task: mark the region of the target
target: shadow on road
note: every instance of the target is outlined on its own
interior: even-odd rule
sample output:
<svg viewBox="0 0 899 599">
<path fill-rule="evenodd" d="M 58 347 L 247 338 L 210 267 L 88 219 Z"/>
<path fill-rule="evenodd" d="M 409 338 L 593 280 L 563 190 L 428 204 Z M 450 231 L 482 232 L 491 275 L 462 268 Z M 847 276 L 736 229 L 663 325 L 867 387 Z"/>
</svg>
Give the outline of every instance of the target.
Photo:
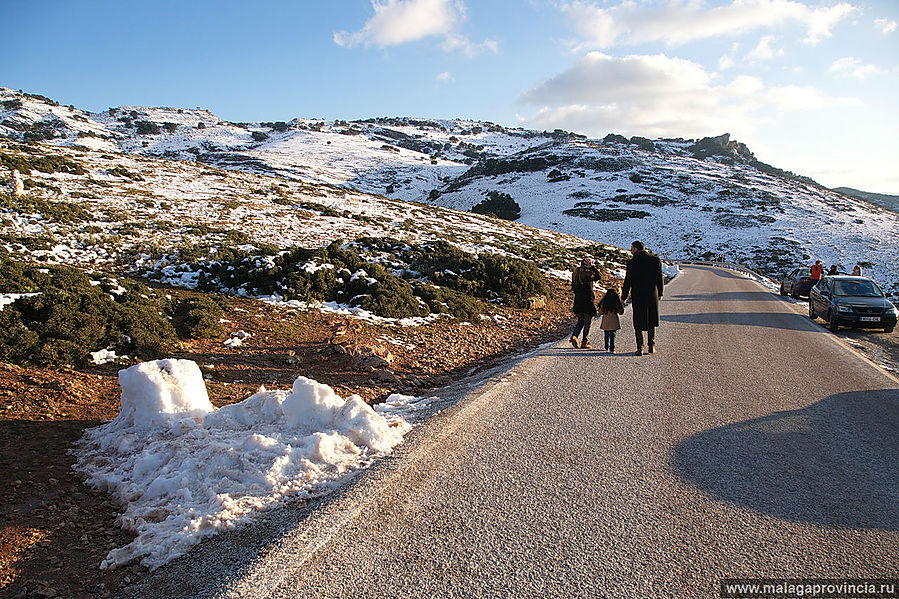
<svg viewBox="0 0 899 599">
<path fill-rule="evenodd" d="M 629 349 L 618 349 L 616 344 L 616 353 L 610 353 L 601 347 L 594 347 L 590 349 L 558 348 L 549 348 L 545 350 L 544 355 L 559 356 L 594 357 L 606 357 L 610 358 L 625 357 L 632 357 L 634 354 L 634 341 L 630 341 Z"/>
<path fill-rule="evenodd" d="M 768 312 L 712 312 L 706 313 L 664 315 L 660 317 L 662 321 L 667 322 L 712 325 L 729 325 L 752 326 L 803 331 L 812 331 L 825 332 L 822 328 L 815 326 L 807 317 L 792 313 Z"/>
<path fill-rule="evenodd" d="M 705 266 L 690 266 L 690 268 L 695 268 L 709 272 L 721 278 L 734 279 L 744 279 L 748 278 L 743 274 L 717 267 Z"/>
<path fill-rule="evenodd" d="M 676 301 L 782 301 L 778 296 L 766 291 L 760 291 L 756 292 L 726 292 L 702 294 L 690 294 L 669 296 L 665 296 L 662 300 L 663 302 Z"/>
<path fill-rule="evenodd" d="M 764 514 L 829 527 L 899 530 L 899 388 L 864 392 L 853 392 L 834 395 L 804 409 L 784 412 L 699 433 L 676 446 L 671 462 L 684 479 L 713 496 Z"/>
</svg>

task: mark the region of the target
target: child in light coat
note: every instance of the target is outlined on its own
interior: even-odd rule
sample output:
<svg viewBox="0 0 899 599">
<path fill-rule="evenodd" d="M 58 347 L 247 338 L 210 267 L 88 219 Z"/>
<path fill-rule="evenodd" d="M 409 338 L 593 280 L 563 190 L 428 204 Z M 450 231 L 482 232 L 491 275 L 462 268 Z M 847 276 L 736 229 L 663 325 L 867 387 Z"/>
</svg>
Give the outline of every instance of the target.
<svg viewBox="0 0 899 599">
<path fill-rule="evenodd" d="M 602 315 L 600 327 L 605 333 L 605 339 L 604 341 L 605 349 L 613 353 L 615 352 L 615 343 L 616 331 L 620 329 L 620 322 L 619 315 L 624 313 L 624 306 L 616 289 L 609 289 L 600 302 L 598 312 Z"/>
</svg>

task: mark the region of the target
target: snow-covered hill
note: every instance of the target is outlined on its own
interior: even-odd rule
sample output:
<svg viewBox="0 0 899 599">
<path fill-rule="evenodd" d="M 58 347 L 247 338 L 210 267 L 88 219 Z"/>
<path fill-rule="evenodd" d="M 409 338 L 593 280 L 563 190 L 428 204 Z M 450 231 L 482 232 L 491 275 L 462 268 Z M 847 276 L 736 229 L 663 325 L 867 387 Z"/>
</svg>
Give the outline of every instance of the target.
<svg viewBox="0 0 899 599">
<path fill-rule="evenodd" d="M 468 210 L 492 191 L 508 194 L 521 206 L 521 223 L 623 247 L 639 237 L 653 250 L 673 258 L 706 258 L 720 255 L 775 276 L 792 266 L 818 259 L 848 271 L 857 261 L 893 294 L 899 294 L 899 216 L 876 205 L 823 188 L 812 181 L 757 162 L 747 148 L 723 137 L 703 140 L 651 140 L 610 135 L 601 141 L 562 131 L 542 132 L 506 128 L 490 123 L 399 118 L 349 122 L 300 119 L 271 123 L 226 123 L 205 110 L 123 107 L 92 114 L 10 90 L 0 90 L 0 134 L 61 146 L 201 162 L 215 166 L 284 178 L 292 185 L 322 183 L 395 198 Z"/>
</svg>

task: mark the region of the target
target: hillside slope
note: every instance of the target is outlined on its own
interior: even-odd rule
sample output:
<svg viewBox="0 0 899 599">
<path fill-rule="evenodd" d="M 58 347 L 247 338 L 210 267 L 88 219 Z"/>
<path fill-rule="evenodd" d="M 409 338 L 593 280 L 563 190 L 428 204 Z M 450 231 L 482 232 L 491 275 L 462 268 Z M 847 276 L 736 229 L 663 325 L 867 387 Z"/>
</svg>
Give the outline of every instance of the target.
<svg viewBox="0 0 899 599">
<path fill-rule="evenodd" d="M 893 212 L 899 212 L 899 196 L 886 194 L 881 194 L 862 191 L 856 189 L 845 187 L 840 187 L 833 190 L 847 196 L 863 200 L 872 204 L 875 204 Z"/>
<path fill-rule="evenodd" d="M 899 294 L 899 215 L 874 204 L 821 187 L 810 180 L 756 161 L 749 149 L 726 138 L 651 140 L 610 135 L 601 141 L 562 131 L 544 132 L 505 128 L 491 123 L 399 118 L 347 122 L 300 119 L 270 123 L 228 123 L 201 109 L 122 107 L 95 114 L 55 105 L 46 99 L 7 90 L 1 91 L 0 133 L 23 139 L 40 139 L 50 144 L 198 162 L 259 174 L 275 175 L 296 183 L 325 184 L 388 197 L 468 210 L 492 192 L 508 193 L 520 206 L 522 223 L 624 248 L 637 237 L 655 251 L 673 258 L 709 258 L 720 255 L 776 277 L 792 266 L 818 259 L 848 271 L 857 261 L 892 294 Z"/>
</svg>

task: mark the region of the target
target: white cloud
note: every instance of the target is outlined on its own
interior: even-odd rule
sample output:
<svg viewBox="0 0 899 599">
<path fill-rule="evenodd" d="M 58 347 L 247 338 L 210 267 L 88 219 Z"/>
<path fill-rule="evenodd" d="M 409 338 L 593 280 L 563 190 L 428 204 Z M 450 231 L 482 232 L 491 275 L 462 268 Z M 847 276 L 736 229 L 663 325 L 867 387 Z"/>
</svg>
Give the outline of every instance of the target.
<svg viewBox="0 0 899 599">
<path fill-rule="evenodd" d="M 747 54 L 748 59 L 757 61 L 770 60 L 777 56 L 782 56 L 785 51 L 781 48 L 776 48 L 772 47 L 775 37 L 772 35 L 767 35 L 762 37 L 754 49 Z"/>
<path fill-rule="evenodd" d="M 865 64 L 860 59 L 852 57 L 844 57 L 833 62 L 830 67 L 829 71 L 844 77 L 850 76 L 862 80 L 874 75 L 883 74 L 884 70 L 878 66 L 873 64 Z"/>
<path fill-rule="evenodd" d="M 437 82 L 446 83 L 455 81 L 450 72 L 446 71 L 437 75 L 436 78 Z"/>
<path fill-rule="evenodd" d="M 383 48 L 413 42 L 430 37 L 443 37 L 442 48 L 448 52 L 458 50 L 470 56 L 485 50 L 498 53 L 498 43 L 488 39 L 481 43 L 474 43 L 458 32 L 458 28 L 465 19 L 465 7 L 461 0 L 370 0 L 375 13 L 358 32 L 335 31 L 333 35 L 334 42 L 342 47 L 375 46 Z"/>
<path fill-rule="evenodd" d="M 499 50 L 498 42 L 488 39 L 480 43 L 474 43 L 463 36 L 455 34 L 451 34 L 446 36 L 442 45 L 443 49 L 448 52 L 460 50 L 467 56 L 473 56 L 482 52 L 486 51 L 497 54 Z"/>
<path fill-rule="evenodd" d="M 727 70 L 736 66 L 737 62 L 735 58 L 740 49 L 740 45 L 739 42 L 732 42 L 730 50 L 728 54 L 722 56 L 719 60 L 719 69 L 723 70 Z"/>
<path fill-rule="evenodd" d="M 858 99 L 829 97 L 815 88 L 794 86 L 767 87 L 760 78 L 743 75 L 723 84 L 715 84 L 716 78 L 697 63 L 664 55 L 633 55 L 620 58 L 592 51 L 569 69 L 522 94 L 521 102 L 539 107 L 538 113 L 528 120 L 530 125 L 545 129 L 563 128 L 596 135 L 612 130 L 647 136 L 699 136 L 719 134 L 725 131 L 744 134 L 755 130 L 760 120 L 775 119 L 786 111 L 819 109 L 862 104 Z"/>
<path fill-rule="evenodd" d="M 841 20 L 857 10 L 853 5 L 843 2 L 830 7 L 815 8 L 795 0 L 732 0 L 731 4 L 709 8 L 704 0 L 672 0 L 662 5 L 639 4 L 631 0 L 622 0 L 620 4 L 606 8 L 581 0 L 561 6 L 581 38 L 573 44 L 575 51 L 592 48 L 608 48 L 620 43 L 633 44 L 662 41 L 671 44 L 681 44 L 696 40 L 748 32 L 753 30 L 795 23 L 805 26 L 806 36 L 803 41 L 813 44 L 831 35 L 831 29 Z"/>
<path fill-rule="evenodd" d="M 886 35 L 895 32 L 899 27 L 899 22 L 893 20 L 882 18 L 877 18 L 874 22 L 877 29 L 882 33 Z"/>
</svg>

